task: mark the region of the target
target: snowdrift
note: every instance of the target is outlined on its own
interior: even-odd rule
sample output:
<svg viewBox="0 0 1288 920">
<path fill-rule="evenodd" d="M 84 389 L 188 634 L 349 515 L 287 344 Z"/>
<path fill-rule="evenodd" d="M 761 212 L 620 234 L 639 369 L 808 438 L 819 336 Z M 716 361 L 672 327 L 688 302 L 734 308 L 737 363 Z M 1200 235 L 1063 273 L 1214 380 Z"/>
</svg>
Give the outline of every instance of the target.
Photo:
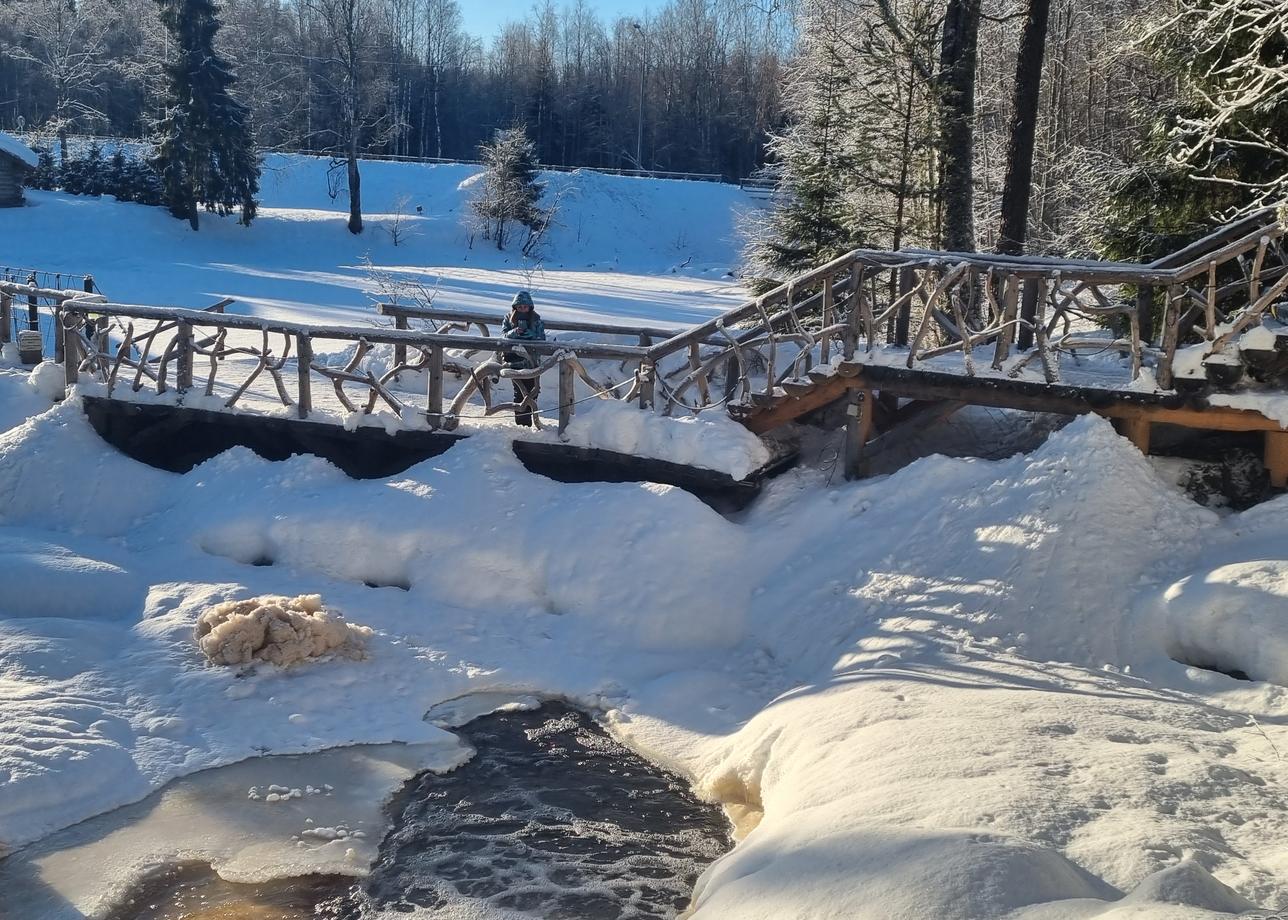
<svg viewBox="0 0 1288 920">
<path fill-rule="evenodd" d="M 0 524 L 12 533 L 39 527 L 48 546 L 119 569 L 143 591 L 121 590 L 112 616 L 68 602 L 61 617 L 0 617 L 0 782 L 0 839 L 16 845 L 141 796 L 172 777 L 270 750 L 289 753 L 363 742 L 440 742 L 448 736 L 422 718 L 434 704 L 480 691 L 556 694 L 605 711 L 617 735 L 741 811 L 743 842 L 700 881 L 696 918 L 820 917 L 1063 920 L 1092 917 L 1197 918 L 1288 905 L 1288 767 L 1276 755 L 1288 717 L 1283 658 L 1272 638 L 1282 598 L 1285 499 L 1225 519 L 1190 503 L 1100 419 L 1076 420 L 1032 454 L 995 462 L 927 458 L 885 479 L 824 487 L 822 473 L 804 469 L 775 482 L 761 501 L 732 523 L 680 490 L 640 484 L 557 484 L 522 470 L 503 439 L 477 436 L 391 480 L 352 482 L 315 457 L 273 463 L 233 450 L 183 476 L 155 472 L 101 448 L 73 401 L 0 436 Z M 313 587 L 371 627 L 369 659 L 287 671 L 264 665 L 245 677 L 194 662 L 190 635 L 202 610 L 250 594 L 293 595 Z M 1258 680 L 1245 682 L 1194 667 L 1199 651 Z"/>
</svg>

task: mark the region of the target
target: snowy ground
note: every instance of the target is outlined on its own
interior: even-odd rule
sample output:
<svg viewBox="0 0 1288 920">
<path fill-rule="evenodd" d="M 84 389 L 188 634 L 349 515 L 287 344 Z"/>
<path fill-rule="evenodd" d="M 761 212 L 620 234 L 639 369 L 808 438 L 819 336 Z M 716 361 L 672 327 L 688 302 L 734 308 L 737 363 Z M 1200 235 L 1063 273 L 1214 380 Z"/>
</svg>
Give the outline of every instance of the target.
<svg viewBox="0 0 1288 920">
<path fill-rule="evenodd" d="M 202 307 L 223 297 L 237 298 L 230 311 L 301 321 L 356 324 L 375 320 L 370 306 L 382 286 L 373 274 L 438 289 L 435 305 L 459 309 L 502 311 L 518 288 L 531 290 L 542 313 L 563 318 L 594 317 L 677 325 L 699 322 L 742 301 L 746 294 L 730 273 L 736 262 L 735 212 L 755 205 L 739 188 L 722 184 L 614 177 L 591 173 L 548 173 L 544 202 L 558 202 L 559 214 L 542 256 L 531 260 L 476 238 L 471 248 L 465 222 L 470 183 L 478 167 L 377 162 L 364 163 L 362 189 L 368 227 L 360 237 L 346 232 L 346 197 L 330 198 L 326 159 L 272 154 L 266 160 L 260 214 L 249 228 L 206 214 L 197 233 L 159 208 L 48 192 L 28 191 L 28 207 L 0 211 L 0 260 L 7 266 L 94 275 L 100 288 L 115 302 Z M 402 242 L 397 246 L 390 232 L 402 211 Z"/>
<path fill-rule="evenodd" d="M 1195 920 L 1288 906 L 1288 496 L 1224 517 L 1194 504 L 1102 420 L 1085 417 L 1056 432 L 1034 452 L 992 461 L 928 457 L 886 477 L 846 485 L 815 464 L 776 480 L 752 508 L 727 520 L 681 490 L 649 484 L 558 484 L 523 470 L 503 438 L 482 433 L 388 481 L 352 481 L 315 457 L 272 463 L 235 449 L 182 476 L 151 470 L 103 448 L 74 401 L 52 408 L 19 374 L 0 373 L 0 518 L 0 841 L 18 848 L 75 822 L 142 798 L 173 778 L 259 755 L 401 741 L 452 753 L 451 734 L 423 719 L 431 707 L 472 692 L 558 694 L 603 711 L 615 734 L 730 807 L 743 840 L 699 881 L 695 916 L 717 920 L 798 918 L 1088 920 Z M 191 637 L 197 615 L 216 602 L 253 595 L 315 593 L 374 633 L 368 659 L 239 672 L 205 664 Z M 196 277 L 238 278 L 253 257 L 290 275 L 309 247 L 272 254 L 238 242 L 242 269 L 161 273 L 168 297 L 233 293 Z M 287 310 L 353 289 L 307 273 L 265 306 Z M 40 884 L 62 887 L 68 915 L 95 908 L 108 888 L 52 871 Z M 118 205 L 45 196 L 23 216 L 83 207 L 116 220 Z M 130 859 L 111 863 L 112 884 L 129 880 Z M 1247 673 L 1245 682 L 1194 665 Z M 158 216 L 155 232 L 183 236 Z M 116 285 L 147 284 L 123 270 Z"/>
</svg>

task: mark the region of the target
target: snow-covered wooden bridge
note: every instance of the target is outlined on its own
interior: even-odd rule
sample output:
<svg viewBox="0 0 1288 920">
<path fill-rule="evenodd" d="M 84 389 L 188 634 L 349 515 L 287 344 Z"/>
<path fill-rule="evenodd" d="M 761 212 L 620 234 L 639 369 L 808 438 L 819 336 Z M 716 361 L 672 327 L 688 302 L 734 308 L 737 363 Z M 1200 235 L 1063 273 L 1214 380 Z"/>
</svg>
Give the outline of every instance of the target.
<svg viewBox="0 0 1288 920">
<path fill-rule="evenodd" d="M 111 412 L 168 421 L 153 436 L 193 444 L 192 457 L 215 448 L 192 432 L 235 416 L 243 431 L 257 427 L 269 438 L 297 438 L 297 450 L 344 431 L 350 446 L 318 450 L 342 455 L 362 438 L 442 445 L 484 427 L 513 424 L 514 409 L 530 410 L 550 449 L 566 442 L 577 412 L 589 401 L 613 401 L 660 418 L 729 416 L 760 435 L 839 402 L 846 406 L 846 470 L 859 476 L 871 452 L 899 439 L 900 432 L 970 404 L 1110 417 L 1145 451 L 1153 423 L 1219 430 L 1265 431 L 1267 464 L 1275 485 L 1288 485 L 1288 436 L 1274 408 L 1288 393 L 1288 330 L 1275 313 L 1288 285 L 1282 228 L 1272 211 L 1256 214 L 1150 265 L 971 253 L 855 250 L 694 328 L 667 329 L 547 319 L 554 340 L 524 344 L 533 367 L 516 370 L 503 361 L 514 343 L 496 335 L 500 315 L 382 303 L 380 324 L 363 326 L 306 325 L 200 309 L 110 303 L 100 296 L 0 281 L 0 335 L 9 338 L 14 297 L 46 303 L 57 317 L 56 357 L 105 432 Z M 507 384 L 524 379 L 545 382 L 516 407 Z M 571 447 L 606 454 L 593 439 Z"/>
</svg>

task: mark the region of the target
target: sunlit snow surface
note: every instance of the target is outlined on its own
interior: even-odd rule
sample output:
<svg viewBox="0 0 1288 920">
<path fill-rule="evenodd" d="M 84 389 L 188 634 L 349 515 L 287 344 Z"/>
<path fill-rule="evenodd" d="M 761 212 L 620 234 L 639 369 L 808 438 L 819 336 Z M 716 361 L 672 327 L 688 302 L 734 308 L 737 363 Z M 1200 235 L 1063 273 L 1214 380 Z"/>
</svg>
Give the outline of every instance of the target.
<svg viewBox="0 0 1288 920">
<path fill-rule="evenodd" d="M 988 461 L 926 457 L 884 478 L 845 484 L 822 457 L 776 481 L 738 520 L 724 519 L 683 491 L 645 484 L 557 484 L 523 470 L 504 439 L 480 435 L 387 481 L 353 482 L 315 457 L 272 464 L 236 449 L 181 477 L 145 468 L 102 446 L 74 403 L 50 410 L 0 436 L 0 517 L 11 600 L 0 620 L 0 840 L 17 846 L 146 796 L 173 778 L 272 751 L 295 753 L 354 743 L 441 743 L 448 735 L 423 719 L 432 706 L 478 690 L 556 695 L 606 713 L 615 736 L 731 807 L 745 836 L 696 883 L 697 920 L 781 920 L 788 917 L 935 920 L 1205 920 L 1258 907 L 1288 911 L 1288 705 L 1281 637 L 1288 632 L 1288 497 L 1225 517 L 1197 506 L 1099 418 L 1075 420 L 1028 454 Z M 559 295 L 505 256 L 465 247 L 450 207 L 463 176 L 439 183 L 417 249 L 345 236 L 342 214 L 301 211 L 245 229 L 209 219 L 196 237 L 160 211 L 46 194 L 0 215 L 0 233 L 26 261 L 75 272 L 105 261 L 105 290 L 123 299 L 182 302 L 229 293 L 299 317 L 350 317 L 361 298 L 363 252 L 378 263 L 517 273 L 553 307 Z M 725 235 L 705 221 L 729 210 L 695 187 L 654 213 L 602 183 L 600 218 L 569 226 L 544 269 L 652 277 L 612 310 L 661 318 L 676 302 L 658 291 L 673 284 L 720 284 L 732 249 L 681 257 Z M 369 659 L 236 674 L 204 665 L 191 637 L 200 611 L 232 597 L 312 593 L 373 630 Z M 21 378 L 4 387 L 9 424 L 45 405 Z M 266 208 L 326 208 L 309 189 Z M 507 300 L 515 274 L 490 282 L 483 299 Z M 690 317 L 729 302 L 722 292 Z M 1197 666 L 1247 673 L 1245 682 Z"/>
</svg>

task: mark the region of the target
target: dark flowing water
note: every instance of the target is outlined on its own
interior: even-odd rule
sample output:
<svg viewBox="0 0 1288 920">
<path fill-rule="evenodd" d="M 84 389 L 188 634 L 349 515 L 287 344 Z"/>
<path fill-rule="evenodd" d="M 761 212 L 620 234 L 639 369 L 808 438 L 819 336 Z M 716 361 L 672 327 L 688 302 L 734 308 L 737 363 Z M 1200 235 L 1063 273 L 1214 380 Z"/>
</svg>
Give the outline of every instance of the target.
<svg viewBox="0 0 1288 920">
<path fill-rule="evenodd" d="M 296 879 L 255 886 L 228 885 L 206 870 L 186 866 L 151 882 L 114 920 L 159 920 L 233 918 L 289 920 L 317 915 L 345 920 L 416 913 L 420 917 L 541 917 L 550 920 L 630 920 L 674 917 L 686 906 L 697 874 L 731 846 L 727 822 L 718 808 L 698 801 L 684 784 L 616 743 L 586 715 L 560 704 L 549 703 L 534 711 L 497 713 L 473 721 L 458 731 L 479 751 L 473 760 L 448 775 L 422 774 L 410 782 L 391 804 L 393 824 L 370 876 L 356 887 L 347 879 Z"/>
</svg>

